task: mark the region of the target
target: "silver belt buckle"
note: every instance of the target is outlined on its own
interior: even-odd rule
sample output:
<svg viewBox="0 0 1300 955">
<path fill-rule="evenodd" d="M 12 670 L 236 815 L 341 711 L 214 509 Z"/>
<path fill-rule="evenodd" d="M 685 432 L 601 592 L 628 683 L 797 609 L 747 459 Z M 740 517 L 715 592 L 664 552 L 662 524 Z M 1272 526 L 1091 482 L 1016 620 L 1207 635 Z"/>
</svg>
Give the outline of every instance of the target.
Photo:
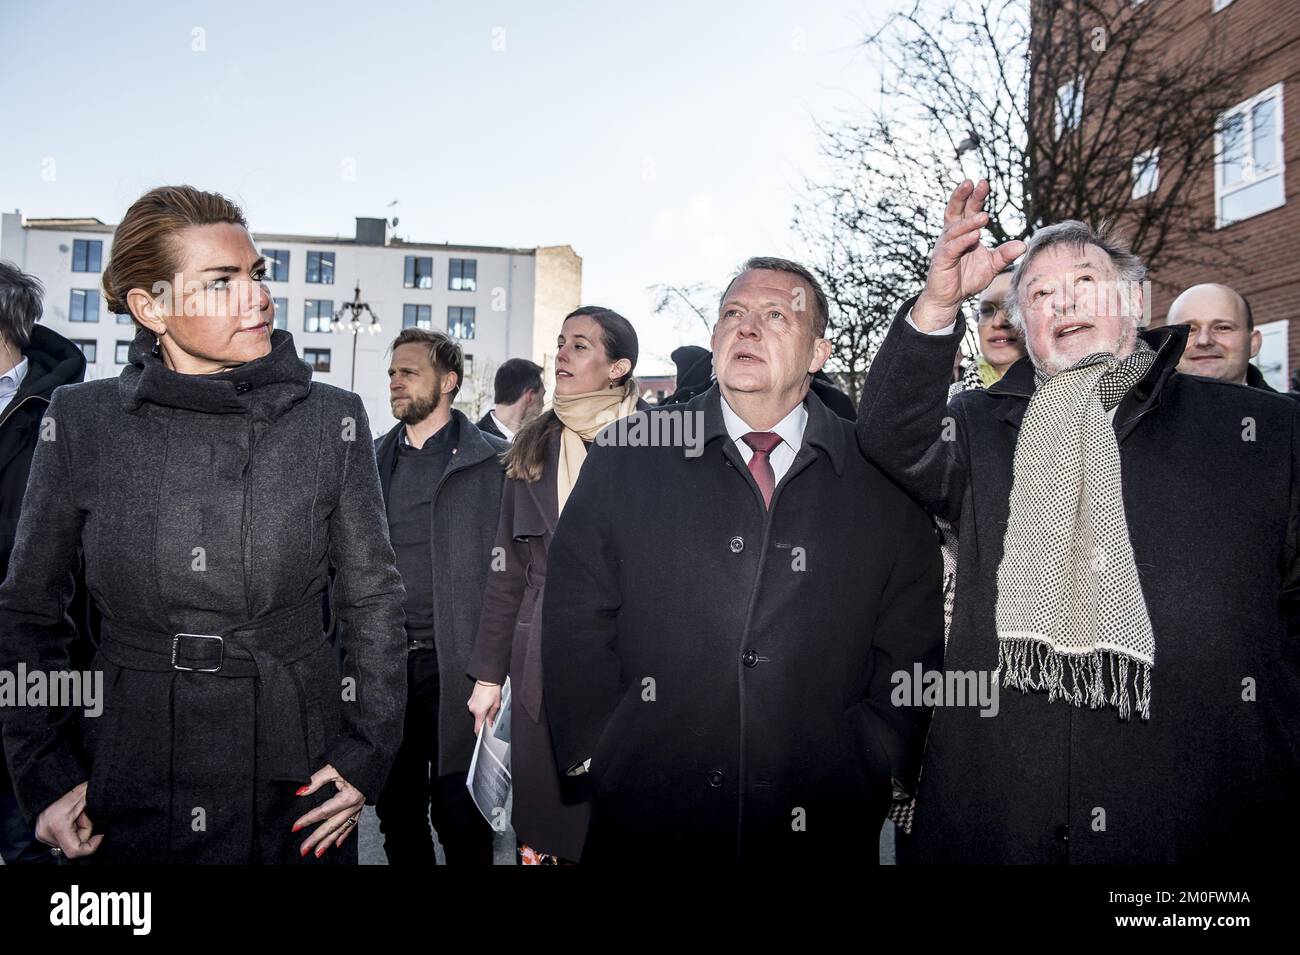
<svg viewBox="0 0 1300 955">
<path fill-rule="evenodd" d="M 182 633 L 177 633 L 173 639 L 171 660 L 173 669 L 194 672 L 219 672 L 224 661 L 224 639 L 219 635 L 213 635 Z M 183 637 L 202 639 L 215 640 L 220 644 L 221 650 L 220 661 L 216 667 L 210 668 L 200 668 L 184 666 L 177 663 L 177 657 L 179 645 L 179 640 Z"/>
</svg>

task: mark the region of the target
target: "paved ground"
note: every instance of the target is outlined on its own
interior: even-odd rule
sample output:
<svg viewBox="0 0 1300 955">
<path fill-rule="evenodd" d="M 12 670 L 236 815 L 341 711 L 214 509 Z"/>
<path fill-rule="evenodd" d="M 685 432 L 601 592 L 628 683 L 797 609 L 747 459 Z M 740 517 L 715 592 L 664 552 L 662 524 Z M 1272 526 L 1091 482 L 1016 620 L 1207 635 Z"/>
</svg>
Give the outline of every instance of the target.
<svg viewBox="0 0 1300 955">
<path fill-rule="evenodd" d="M 382 845 L 383 841 L 378 826 L 378 821 L 372 806 L 366 806 L 358 830 L 360 841 L 359 851 L 361 864 L 387 865 Z M 496 836 L 495 865 L 515 865 L 515 837 L 512 829 Z M 882 864 L 894 864 L 894 825 L 886 821 L 880 835 L 880 860 Z M 444 860 L 441 847 L 437 846 L 437 854 L 440 865 Z"/>
</svg>

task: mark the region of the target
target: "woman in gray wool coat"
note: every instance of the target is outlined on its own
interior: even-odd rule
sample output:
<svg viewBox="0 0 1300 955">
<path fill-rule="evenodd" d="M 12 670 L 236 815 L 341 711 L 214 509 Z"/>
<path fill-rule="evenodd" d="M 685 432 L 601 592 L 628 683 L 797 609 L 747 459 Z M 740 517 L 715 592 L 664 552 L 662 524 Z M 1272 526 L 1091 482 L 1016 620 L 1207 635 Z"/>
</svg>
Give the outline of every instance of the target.
<svg viewBox="0 0 1300 955">
<path fill-rule="evenodd" d="M 312 380 L 287 331 L 271 331 L 273 311 L 261 258 L 237 206 L 222 197 L 185 186 L 153 189 L 131 206 L 116 232 L 103 283 L 110 310 L 132 316 L 138 330 L 122 375 L 55 390 L 34 459 L 8 576 L 0 590 L 0 669 L 66 670 L 73 629 L 64 614 L 79 560 L 103 623 L 91 674 L 102 673 L 102 714 L 81 705 L 1 708 L 5 748 L 19 800 L 41 839 L 77 862 L 283 863 L 356 861 L 356 839 L 348 840 L 363 806 L 378 796 L 400 740 L 406 687 L 401 584 L 388 538 L 367 418 L 358 396 Z M 322 598 L 331 568 L 337 572 L 335 611 L 349 622 L 342 669 L 322 632 Z"/>
</svg>

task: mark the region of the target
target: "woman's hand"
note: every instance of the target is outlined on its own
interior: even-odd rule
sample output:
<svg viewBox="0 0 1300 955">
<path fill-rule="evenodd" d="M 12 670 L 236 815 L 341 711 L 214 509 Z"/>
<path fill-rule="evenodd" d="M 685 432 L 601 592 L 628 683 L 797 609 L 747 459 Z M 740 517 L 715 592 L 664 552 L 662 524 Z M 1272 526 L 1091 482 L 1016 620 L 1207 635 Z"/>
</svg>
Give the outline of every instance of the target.
<svg viewBox="0 0 1300 955">
<path fill-rule="evenodd" d="M 103 834 L 92 835 L 93 826 L 85 811 L 88 782 L 82 782 L 42 811 L 38 817 L 35 829 L 36 838 L 43 843 L 56 847 L 69 859 L 89 856 L 96 851 L 103 839 Z"/>
<path fill-rule="evenodd" d="M 338 791 L 335 795 L 297 820 L 292 831 L 296 831 L 314 823 L 323 821 L 300 847 L 300 856 L 304 856 L 316 845 L 315 855 L 319 859 L 331 844 L 339 848 L 357 824 L 364 804 L 364 795 L 340 776 L 331 765 L 327 764 L 313 775 L 310 784 L 299 789 L 295 795 L 302 796 L 308 795 L 332 782 Z"/>
<path fill-rule="evenodd" d="M 493 727 L 494 720 L 499 711 L 501 703 L 501 685 L 484 685 L 476 680 L 473 692 L 467 704 L 468 708 L 474 717 L 474 734 L 478 734 L 485 719 L 489 728 Z"/>
</svg>

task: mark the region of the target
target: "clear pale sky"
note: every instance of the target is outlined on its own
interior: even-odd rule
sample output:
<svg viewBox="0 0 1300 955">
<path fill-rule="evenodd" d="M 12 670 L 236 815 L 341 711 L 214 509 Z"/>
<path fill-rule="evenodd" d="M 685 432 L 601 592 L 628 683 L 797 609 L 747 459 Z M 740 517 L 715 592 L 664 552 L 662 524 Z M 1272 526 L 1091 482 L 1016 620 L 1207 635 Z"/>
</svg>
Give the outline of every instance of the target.
<svg viewBox="0 0 1300 955">
<path fill-rule="evenodd" d="M 570 243 L 584 260 L 583 298 L 622 311 L 639 329 L 644 372 L 671 367 L 666 355 L 679 343 L 703 341 L 702 328 L 651 314 L 654 282 L 722 284 L 743 258 L 755 254 L 801 255 L 790 226 L 793 202 L 818 161 L 813 122 L 875 101 L 877 83 L 858 41 L 894 4 L 877 2 L 457 3 L 246 3 L 83 3 L 0 0 L 0 129 L 0 209 L 36 216 L 91 216 L 116 223 L 132 200 L 154 185 L 183 182 L 226 193 L 244 206 L 254 230 L 352 236 L 354 216 L 400 216 L 397 233 L 412 240 L 522 246 Z"/>
</svg>

